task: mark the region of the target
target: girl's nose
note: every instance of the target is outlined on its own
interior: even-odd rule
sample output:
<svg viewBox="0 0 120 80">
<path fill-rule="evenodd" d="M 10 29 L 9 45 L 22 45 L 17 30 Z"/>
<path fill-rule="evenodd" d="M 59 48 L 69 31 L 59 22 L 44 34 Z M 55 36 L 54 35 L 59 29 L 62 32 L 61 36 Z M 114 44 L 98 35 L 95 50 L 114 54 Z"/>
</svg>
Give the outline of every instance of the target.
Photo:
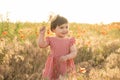
<svg viewBox="0 0 120 80">
<path fill-rule="evenodd" d="M 68 31 L 68 28 L 64 28 L 64 31 Z"/>
<path fill-rule="evenodd" d="M 64 29 L 64 32 L 67 33 L 68 31 L 68 29 Z"/>
</svg>

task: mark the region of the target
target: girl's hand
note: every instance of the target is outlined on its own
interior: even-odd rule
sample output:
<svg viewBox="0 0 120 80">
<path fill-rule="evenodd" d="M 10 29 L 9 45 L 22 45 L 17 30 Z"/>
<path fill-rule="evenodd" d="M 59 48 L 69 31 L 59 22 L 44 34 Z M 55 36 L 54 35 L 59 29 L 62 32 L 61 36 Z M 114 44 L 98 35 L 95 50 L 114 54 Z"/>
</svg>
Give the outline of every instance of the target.
<svg viewBox="0 0 120 80">
<path fill-rule="evenodd" d="M 46 28 L 44 25 L 41 29 L 40 27 L 40 34 L 45 34 Z"/>
<path fill-rule="evenodd" d="M 67 56 L 63 56 L 59 58 L 61 59 L 58 61 L 62 62 L 67 61 Z"/>
</svg>

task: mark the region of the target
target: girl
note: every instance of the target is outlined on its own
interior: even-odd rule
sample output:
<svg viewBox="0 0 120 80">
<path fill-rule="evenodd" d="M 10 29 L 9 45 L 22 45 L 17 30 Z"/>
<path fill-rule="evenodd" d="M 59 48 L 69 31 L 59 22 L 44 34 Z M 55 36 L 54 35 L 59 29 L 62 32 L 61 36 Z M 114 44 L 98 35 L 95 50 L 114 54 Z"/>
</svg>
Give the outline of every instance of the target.
<svg viewBox="0 0 120 80">
<path fill-rule="evenodd" d="M 77 52 L 75 44 L 75 40 L 72 36 L 72 38 L 67 37 L 67 35 L 69 31 L 69 27 L 67 19 L 59 15 L 56 16 L 55 16 L 51 19 L 51 23 L 50 28 L 51 26 L 51 31 L 55 33 L 55 36 L 51 37 L 49 37 L 43 38 L 45 37 L 45 33 L 46 29 L 47 28 L 43 27 L 40 29 L 39 41 L 38 43 L 40 48 L 45 48 L 49 46 L 50 46 L 51 51 L 50 54 L 47 59 L 43 73 L 43 78 L 47 78 L 49 80 L 58 80 L 60 76 L 62 76 L 68 73 L 75 71 L 75 65 L 73 59 L 76 56 Z"/>
</svg>

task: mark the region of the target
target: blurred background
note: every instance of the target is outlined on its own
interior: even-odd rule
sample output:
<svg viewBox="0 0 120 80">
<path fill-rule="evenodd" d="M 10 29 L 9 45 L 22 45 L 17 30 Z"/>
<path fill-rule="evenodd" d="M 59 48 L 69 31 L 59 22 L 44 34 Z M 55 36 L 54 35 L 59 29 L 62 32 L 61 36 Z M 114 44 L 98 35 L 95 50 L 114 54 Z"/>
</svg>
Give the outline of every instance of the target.
<svg viewBox="0 0 120 80">
<path fill-rule="evenodd" d="M 52 36 L 55 34 L 50 31 L 50 24 L 48 23 L 48 19 L 51 13 L 52 14 L 59 14 L 65 17 L 69 20 L 70 24 L 70 30 L 68 36 L 73 37 L 75 37 L 76 41 L 76 44 L 78 52 L 76 58 L 74 59 L 76 67 L 76 73 L 68 75 L 63 76 L 60 80 L 120 80 L 120 9 L 119 0 L 0 0 L 0 80 L 43 80 L 42 77 L 42 73 L 45 63 L 46 59 L 49 54 L 50 50 L 49 47 L 45 49 L 39 48 L 38 43 L 39 30 L 41 26 L 46 26 L 46 31 L 45 36 Z"/>
<path fill-rule="evenodd" d="M 74 22 L 89 23 L 101 23 L 101 22 L 105 23 L 116 22 L 120 21 L 120 14 L 119 7 L 120 9 L 119 0 L 43 0 L 45 1 L 41 0 L 0 0 L 0 17 L 5 18 L 7 13 L 7 15 L 12 22 L 21 21 L 26 22 L 24 21 L 36 22 L 47 21 L 48 19 L 48 15 L 51 13 L 59 14 L 64 16 L 67 17 L 70 22 Z"/>
</svg>

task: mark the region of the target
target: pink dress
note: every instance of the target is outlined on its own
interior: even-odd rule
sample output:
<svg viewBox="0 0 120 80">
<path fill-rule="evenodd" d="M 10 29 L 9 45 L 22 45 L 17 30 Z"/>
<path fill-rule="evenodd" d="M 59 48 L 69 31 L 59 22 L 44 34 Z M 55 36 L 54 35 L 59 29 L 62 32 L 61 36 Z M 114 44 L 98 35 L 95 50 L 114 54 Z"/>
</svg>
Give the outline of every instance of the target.
<svg viewBox="0 0 120 80">
<path fill-rule="evenodd" d="M 47 60 L 45 64 L 45 67 L 43 73 L 43 77 L 48 79 L 49 80 L 55 80 L 60 77 L 58 76 L 60 75 L 64 75 L 70 71 L 75 70 L 75 67 L 73 59 L 68 60 L 64 62 L 59 62 L 59 58 L 62 56 L 66 55 L 70 53 L 70 47 L 75 43 L 75 39 L 73 38 L 66 38 L 62 39 L 62 38 L 51 37 L 47 37 L 46 40 L 47 42 L 50 46 L 51 51 L 49 56 L 48 56 Z"/>
</svg>

